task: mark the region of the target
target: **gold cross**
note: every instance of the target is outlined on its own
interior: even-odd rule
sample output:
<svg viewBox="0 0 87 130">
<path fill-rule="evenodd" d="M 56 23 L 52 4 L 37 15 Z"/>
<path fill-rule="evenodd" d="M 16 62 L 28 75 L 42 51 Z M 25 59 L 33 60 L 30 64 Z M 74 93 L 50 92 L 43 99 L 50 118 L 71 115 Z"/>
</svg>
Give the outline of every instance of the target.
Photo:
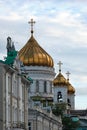
<svg viewBox="0 0 87 130">
<path fill-rule="evenodd" d="M 66 74 L 67 74 L 67 79 L 69 82 L 69 77 L 70 73 L 68 70 Z"/>
<path fill-rule="evenodd" d="M 57 63 L 59 66 L 59 73 L 61 73 L 61 65 L 63 64 L 60 60 L 59 63 Z"/>
<path fill-rule="evenodd" d="M 32 18 L 28 23 L 31 24 L 31 33 L 33 36 L 33 25 L 35 24 L 35 20 L 34 22 Z"/>
</svg>

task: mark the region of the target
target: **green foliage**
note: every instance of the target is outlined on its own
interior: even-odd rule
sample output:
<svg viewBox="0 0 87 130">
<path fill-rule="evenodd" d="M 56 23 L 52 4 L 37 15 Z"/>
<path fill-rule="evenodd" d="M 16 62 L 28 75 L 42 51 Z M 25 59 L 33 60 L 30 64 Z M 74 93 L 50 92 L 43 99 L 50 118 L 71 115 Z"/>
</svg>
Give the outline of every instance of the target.
<svg viewBox="0 0 87 130">
<path fill-rule="evenodd" d="M 78 129 L 79 125 L 80 127 L 79 120 L 74 121 L 72 117 L 70 116 L 64 116 L 64 113 L 66 109 L 66 105 L 67 104 L 63 103 L 58 104 L 60 103 L 56 104 L 55 104 L 52 110 L 53 114 L 57 116 L 61 115 L 62 118 L 63 130 L 76 130 L 77 127 Z M 76 116 L 76 118 L 77 118 L 77 117 Z"/>
<path fill-rule="evenodd" d="M 79 124 L 79 119 L 78 121 L 74 121 L 73 122 L 72 117 L 64 116 L 62 119 L 63 126 L 63 130 L 74 130 L 79 127 L 80 123 Z"/>
<path fill-rule="evenodd" d="M 64 112 L 65 112 L 66 108 L 66 104 L 64 103 L 59 103 L 57 104 L 56 104 L 53 106 L 52 113 L 57 116 L 61 115 L 62 117 Z"/>
<path fill-rule="evenodd" d="M 37 96 L 33 96 L 32 99 L 34 101 L 41 101 L 41 99 L 42 97 L 38 95 Z"/>
</svg>

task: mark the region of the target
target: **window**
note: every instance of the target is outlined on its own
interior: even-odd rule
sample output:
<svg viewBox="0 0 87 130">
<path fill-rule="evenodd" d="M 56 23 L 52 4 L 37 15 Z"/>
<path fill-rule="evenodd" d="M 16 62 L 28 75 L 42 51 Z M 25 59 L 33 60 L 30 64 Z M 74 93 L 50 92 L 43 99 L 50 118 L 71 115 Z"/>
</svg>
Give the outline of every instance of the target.
<svg viewBox="0 0 87 130">
<path fill-rule="evenodd" d="M 67 99 L 67 102 L 70 103 L 70 99 Z"/>
<path fill-rule="evenodd" d="M 24 111 L 22 111 L 22 120 L 24 123 Z"/>
<path fill-rule="evenodd" d="M 12 77 L 8 76 L 8 91 L 10 94 L 11 90 L 11 78 Z"/>
<path fill-rule="evenodd" d="M 67 102 L 70 107 L 71 106 L 70 99 L 68 97 Z"/>
<path fill-rule="evenodd" d="M 17 108 L 14 108 L 14 121 L 17 121 Z"/>
<path fill-rule="evenodd" d="M 28 125 L 28 130 L 31 130 L 31 122 L 29 122 Z"/>
<path fill-rule="evenodd" d="M 58 102 L 62 102 L 62 93 L 59 91 L 57 94 L 57 100 Z"/>
<path fill-rule="evenodd" d="M 28 93 L 32 92 L 31 91 L 32 85 L 31 83 L 30 86 L 28 88 Z"/>
<path fill-rule="evenodd" d="M 22 85 L 22 100 L 24 100 L 24 85 Z"/>
<path fill-rule="evenodd" d="M 36 92 L 39 92 L 39 81 L 37 79 L 36 84 Z"/>
<path fill-rule="evenodd" d="M 50 82 L 50 93 L 52 93 L 52 82 Z"/>
<path fill-rule="evenodd" d="M 14 96 L 17 97 L 17 81 L 15 79 L 14 84 Z"/>
<path fill-rule="evenodd" d="M 47 83 L 48 82 L 44 81 L 44 91 L 46 94 L 47 90 Z"/>
<path fill-rule="evenodd" d="M 8 105 L 8 122 L 10 122 L 10 111 L 11 113 L 10 105 Z"/>
</svg>

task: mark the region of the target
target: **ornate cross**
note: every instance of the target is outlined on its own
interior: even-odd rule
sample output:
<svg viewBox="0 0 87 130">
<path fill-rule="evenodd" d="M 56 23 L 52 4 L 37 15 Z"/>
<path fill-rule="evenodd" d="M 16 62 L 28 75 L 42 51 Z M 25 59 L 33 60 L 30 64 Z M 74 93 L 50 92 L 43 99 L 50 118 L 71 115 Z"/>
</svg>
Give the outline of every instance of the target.
<svg viewBox="0 0 87 130">
<path fill-rule="evenodd" d="M 33 35 L 33 25 L 35 24 L 35 20 L 34 22 L 32 18 L 28 23 L 31 24 L 31 35 Z"/>
<path fill-rule="evenodd" d="M 67 74 L 67 79 L 69 82 L 69 77 L 70 73 L 68 70 L 66 74 Z"/>
<path fill-rule="evenodd" d="M 60 60 L 59 63 L 57 63 L 59 66 L 59 73 L 61 73 L 61 65 L 63 64 Z"/>
</svg>

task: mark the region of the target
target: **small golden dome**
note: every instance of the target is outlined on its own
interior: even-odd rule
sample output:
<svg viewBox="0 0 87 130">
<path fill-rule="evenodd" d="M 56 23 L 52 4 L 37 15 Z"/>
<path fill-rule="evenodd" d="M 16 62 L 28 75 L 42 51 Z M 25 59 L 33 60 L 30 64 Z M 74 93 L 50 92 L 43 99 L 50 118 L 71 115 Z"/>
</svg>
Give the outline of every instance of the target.
<svg viewBox="0 0 87 130">
<path fill-rule="evenodd" d="M 22 61 L 24 65 L 31 66 L 29 65 L 36 66 L 34 65 L 39 66 L 44 66 L 53 67 L 54 65 L 53 59 L 51 57 L 45 50 L 41 47 L 40 46 L 34 38 L 33 36 L 33 34 L 25 45 L 19 52 L 19 57 L 20 61 Z"/>
<path fill-rule="evenodd" d="M 58 85 L 62 86 L 60 85 L 63 85 L 67 86 L 67 81 L 61 73 L 60 72 L 54 80 L 53 83 L 54 86 Z"/>
<path fill-rule="evenodd" d="M 68 94 L 74 94 L 75 92 L 75 90 L 73 86 L 68 82 Z"/>
</svg>

